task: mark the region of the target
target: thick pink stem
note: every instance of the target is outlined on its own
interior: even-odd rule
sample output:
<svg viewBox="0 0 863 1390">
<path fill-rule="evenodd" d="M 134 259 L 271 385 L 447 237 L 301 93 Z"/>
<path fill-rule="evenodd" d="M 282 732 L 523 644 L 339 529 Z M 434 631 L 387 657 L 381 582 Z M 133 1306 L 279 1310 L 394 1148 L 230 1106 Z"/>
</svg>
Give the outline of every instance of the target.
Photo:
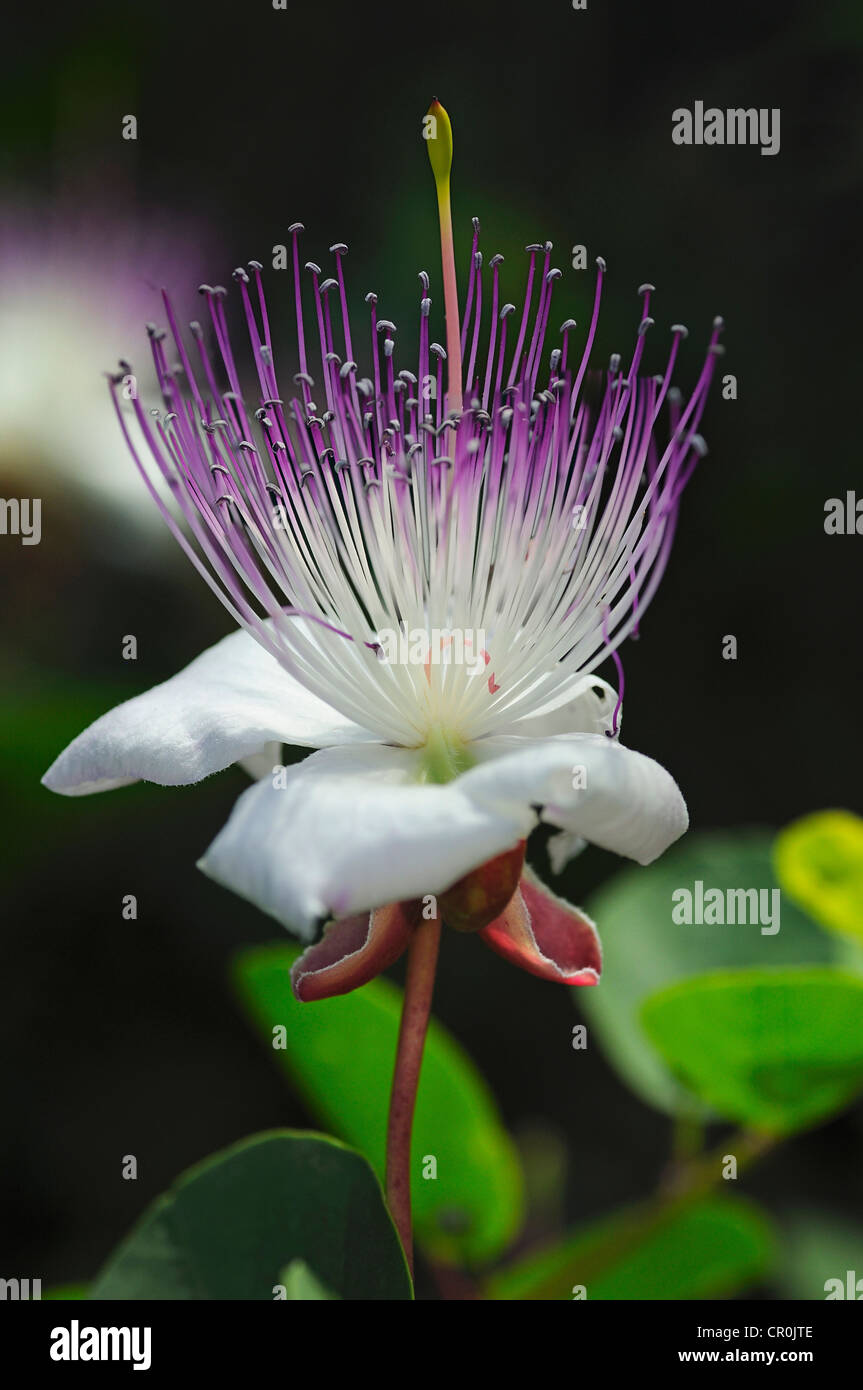
<svg viewBox="0 0 863 1390">
<path fill-rule="evenodd" d="M 402 1243 L 410 1270 L 413 1275 L 413 1254 L 410 1177 L 411 1173 L 411 1134 L 420 1071 L 431 1006 L 442 924 L 436 915 L 433 919 L 420 921 L 409 948 L 404 1003 L 399 1034 L 390 1103 L 387 1145 L 386 1180 L 387 1201 Z"/>
</svg>

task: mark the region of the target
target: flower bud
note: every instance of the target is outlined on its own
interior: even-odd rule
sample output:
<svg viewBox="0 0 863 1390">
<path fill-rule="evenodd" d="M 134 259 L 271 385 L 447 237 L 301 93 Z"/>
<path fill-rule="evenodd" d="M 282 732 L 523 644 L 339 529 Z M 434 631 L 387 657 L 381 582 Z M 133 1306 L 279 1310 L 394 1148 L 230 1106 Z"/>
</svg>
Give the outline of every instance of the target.
<svg viewBox="0 0 863 1390">
<path fill-rule="evenodd" d="M 524 863 L 526 841 L 521 840 L 510 850 L 493 858 L 464 876 L 438 897 L 440 915 L 447 925 L 461 932 L 478 932 L 501 915 L 516 892 Z"/>
</svg>

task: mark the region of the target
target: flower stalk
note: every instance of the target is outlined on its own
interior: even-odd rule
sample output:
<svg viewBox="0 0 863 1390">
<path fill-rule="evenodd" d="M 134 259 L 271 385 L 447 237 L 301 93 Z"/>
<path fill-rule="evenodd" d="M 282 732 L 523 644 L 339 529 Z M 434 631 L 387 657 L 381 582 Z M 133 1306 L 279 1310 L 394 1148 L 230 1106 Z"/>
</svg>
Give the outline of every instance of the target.
<svg viewBox="0 0 863 1390">
<path fill-rule="evenodd" d="M 389 1208 L 401 1240 L 412 1277 L 414 1268 L 411 1208 L 411 1140 L 414 1111 L 427 1029 L 429 1021 L 441 932 L 441 922 L 436 910 L 435 917 L 421 921 L 415 931 L 408 952 L 406 984 L 391 1094 L 387 1137 L 386 1192 Z"/>
</svg>

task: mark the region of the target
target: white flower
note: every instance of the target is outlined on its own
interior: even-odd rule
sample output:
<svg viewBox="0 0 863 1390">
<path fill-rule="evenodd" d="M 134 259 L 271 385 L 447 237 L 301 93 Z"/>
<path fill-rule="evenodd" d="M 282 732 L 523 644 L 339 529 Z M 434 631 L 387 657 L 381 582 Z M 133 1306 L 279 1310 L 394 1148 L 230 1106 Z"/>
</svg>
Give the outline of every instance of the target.
<svg viewBox="0 0 863 1390">
<path fill-rule="evenodd" d="M 472 352 L 464 382 L 466 408 L 445 416 L 442 372 L 431 370 L 427 288 L 424 276 L 418 373 L 393 373 L 394 328 L 371 305 L 374 379 L 355 375 L 339 245 L 334 248 L 337 277 L 321 283 L 319 267 L 308 264 L 320 341 L 319 384 L 309 376 L 304 319 L 298 318 L 301 369 L 293 396 L 277 382 L 259 270 L 254 262 L 255 304 L 246 271 L 236 271 L 259 376 L 258 402 L 246 406 L 228 341 L 222 290 L 204 287 L 223 365 L 195 367 L 177 332 L 176 346 L 190 394 L 182 392 L 158 337 L 153 348 L 167 412 L 158 422 L 133 401 L 139 434 L 188 527 L 156 497 L 169 526 L 241 627 L 164 684 L 101 717 L 59 757 L 44 779 L 50 789 L 73 796 L 120 786 L 141 778 L 169 786 L 194 782 L 239 761 L 263 771 L 277 744 L 317 749 L 301 763 L 262 776 L 241 797 L 199 866 L 308 941 L 331 918 L 337 923 L 301 960 L 294 983 L 303 998 L 353 987 L 399 954 L 425 895 L 441 896 L 444 916 L 476 927 L 496 950 L 543 977 L 585 984 L 598 978 L 599 953 L 592 924 L 525 875 L 518 890 L 524 840 L 543 821 L 560 831 L 552 853 L 559 866 L 586 841 L 647 864 L 687 829 L 686 807 L 674 780 L 658 763 L 618 743 L 620 699 L 593 671 L 635 627 L 667 563 L 681 490 L 704 447 L 696 430 L 715 360 L 711 351 L 687 406 L 668 387 L 683 330 L 676 326 L 664 377 L 638 377 L 651 288 L 645 286 L 642 324 L 627 374 L 614 357 L 594 413 L 581 393 L 597 313 L 578 369 L 567 366 L 570 320 L 541 387 L 542 346 L 555 278 L 547 248 L 529 248 L 532 266 L 546 253 L 533 326 L 527 301 L 507 387 L 503 385 L 508 311 L 493 320 L 485 363 Z M 376 633 L 432 633 L 416 660 L 392 642 L 384 661 Z M 474 253 L 469 297 L 479 329 L 481 261 Z M 667 400 L 672 414 L 668 444 L 657 447 L 653 429 Z M 342 309 L 341 355 L 336 353 L 330 306 L 337 293 Z M 150 477 L 122 410 L 118 411 L 141 473 Z M 292 229 L 297 306 L 301 288 L 296 227 Z M 421 382 L 438 382 L 433 400 L 422 396 Z M 482 886 L 484 909 L 466 909 Z M 434 660 L 440 642 L 456 656 Z M 498 301 L 498 261 L 494 261 L 493 300 Z"/>
</svg>

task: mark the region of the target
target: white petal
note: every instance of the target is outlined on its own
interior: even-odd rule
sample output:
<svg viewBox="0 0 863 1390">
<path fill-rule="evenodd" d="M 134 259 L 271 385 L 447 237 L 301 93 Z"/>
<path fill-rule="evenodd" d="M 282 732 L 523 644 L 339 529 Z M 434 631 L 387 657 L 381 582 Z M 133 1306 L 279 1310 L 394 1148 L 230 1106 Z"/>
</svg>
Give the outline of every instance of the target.
<svg viewBox="0 0 863 1390">
<path fill-rule="evenodd" d="M 466 873 L 525 838 L 536 823 L 535 806 L 543 806 L 543 819 L 592 842 L 647 864 L 687 829 L 686 807 L 673 779 L 657 763 L 600 735 L 541 741 L 501 738 L 473 746 L 482 763 L 446 786 L 417 784 L 418 753 L 382 745 L 325 750 L 284 771 L 280 786 L 272 778 L 259 782 L 240 797 L 228 822 L 199 863 L 203 871 L 308 939 L 319 922 L 403 900 L 442 892 Z"/>
<path fill-rule="evenodd" d="M 538 822 L 529 805 L 476 803 L 464 790 L 464 777 L 443 786 L 417 783 L 417 753 L 388 746 L 371 746 L 324 750 L 285 770 L 281 787 L 271 779 L 258 782 L 240 797 L 227 824 L 198 864 L 207 875 L 256 904 L 259 908 L 308 939 L 321 919 L 337 918 L 393 902 L 441 892 L 474 868 L 519 842 Z"/>
<path fill-rule="evenodd" d="M 237 631 L 210 648 L 171 679 L 109 711 L 88 728 L 58 758 L 42 780 L 49 789 L 68 795 L 80 795 L 119 787 L 141 779 L 165 785 L 187 785 L 262 751 L 267 742 L 278 741 L 316 748 L 350 742 L 365 742 L 374 737 L 303 688 L 249 633 Z"/>
<path fill-rule="evenodd" d="M 282 744 L 276 741 L 269 741 L 259 750 L 237 761 L 252 779 L 256 781 L 271 775 L 275 768 L 283 763 Z"/>
<path fill-rule="evenodd" d="M 552 873 L 559 876 L 571 860 L 581 854 L 587 846 L 587 841 L 582 837 L 563 831 L 549 838 L 547 846 L 547 851 Z"/>
<path fill-rule="evenodd" d="M 542 807 L 541 819 L 608 850 L 646 864 L 656 858 L 688 828 L 688 816 L 683 796 L 670 774 L 655 761 L 603 735 L 582 735 L 570 738 L 558 736 L 538 742 L 511 737 L 492 738 L 473 745 L 471 752 L 483 761 L 458 780 L 471 799 L 498 807 L 527 804 Z"/>
<path fill-rule="evenodd" d="M 544 738 L 555 734 L 610 733 L 618 697 L 617 692 L 608 682 L 594 675 L 578 677 L 572 685 L 557 693 L 533 713 L 495 726 L 495 733 L 516 735 L 532 738 Z M 619 733 L 622 717 L 622 709 L 618 712 L 617 727 Z"/>
</svg>

